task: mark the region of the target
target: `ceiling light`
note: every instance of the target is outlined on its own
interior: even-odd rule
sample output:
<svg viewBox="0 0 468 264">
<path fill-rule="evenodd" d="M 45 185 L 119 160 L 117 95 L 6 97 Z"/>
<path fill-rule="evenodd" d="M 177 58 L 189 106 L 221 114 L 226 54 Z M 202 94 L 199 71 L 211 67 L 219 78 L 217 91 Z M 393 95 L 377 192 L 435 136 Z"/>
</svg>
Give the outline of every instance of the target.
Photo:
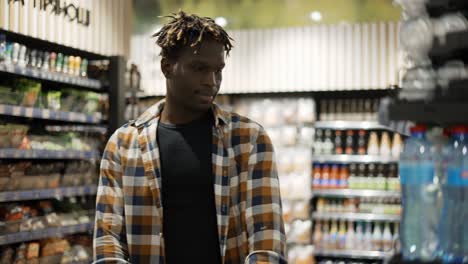
<svg viewBox="0 0 468 264">
<path fill-rule="evenodd" d="M 215 23 L 222 27 L 225 27 L 228 23 L 227 19 L 223 17 L 219 17 L 215 18 Z"/>
<path fill-rule="evenodd" d="M 318 22 L 322 20 L 322 14 L 318 11 L 315 11 L 311 12 L 309 16 L 311 20 L 316 21 L 314 22 Z"/>
</svg>

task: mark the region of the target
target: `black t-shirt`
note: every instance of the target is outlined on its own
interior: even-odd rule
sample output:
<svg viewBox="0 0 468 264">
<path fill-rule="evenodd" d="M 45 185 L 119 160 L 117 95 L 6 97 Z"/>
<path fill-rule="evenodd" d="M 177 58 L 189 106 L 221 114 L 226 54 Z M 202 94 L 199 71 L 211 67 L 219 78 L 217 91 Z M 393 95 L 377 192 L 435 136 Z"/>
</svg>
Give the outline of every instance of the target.
<svg viewBox="0 0 468 264">
<path fill-rule="evenodd" d="M 215 204 L 212 165 L 211 159 L 212 151 L 212 127 L 214 122 L 213 115 L 209 112 L 201 118 L 185 125 L 172 125 L 160 123 L 157 132 L 157 137 L 160 153 L 162 180 L 163 228 L 166 251 L 166 260 L 168 264 L 199 263 L 221 263 L 220 250 L 218 236 Z"/>
</svg>

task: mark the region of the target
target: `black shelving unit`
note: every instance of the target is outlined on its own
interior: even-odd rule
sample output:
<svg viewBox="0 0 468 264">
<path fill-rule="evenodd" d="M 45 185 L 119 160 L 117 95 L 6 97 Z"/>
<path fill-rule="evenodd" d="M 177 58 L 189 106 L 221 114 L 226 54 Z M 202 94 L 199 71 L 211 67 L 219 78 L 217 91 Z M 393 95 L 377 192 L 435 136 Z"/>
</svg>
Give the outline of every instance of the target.
<svg viewBox="0 0 468 264">
<path fill-rule="evenodd" d="M 78 49 L 0 29 L 0 34 L 5 35 L 8 42 L 16 42 L 38 50 L 61 53 L 68 55 L 79 56 L 90 61 L 105 60 L 109 61 L 107 81 L 68 75 L 55 72 L 44 71 L 0 62 L 0 76 L 2 80 L 22 78 L 38 81 L 49 88 L 62 90 L 71 89 L 83 91 L 89 91 L 108 94 L 109 114 L 109 120 L 104 119 L 102 112 L 89 114 L 74 112 L 55 111 L 48 109 L 10 105 L 0 105 L 0 117 L 7 121 L 17 123 L 27 123 L 34 127 L 43 127 L 44 131 L 51 132 L 61 132 L 61 126 L 65 127 L 65 132 L 70 131 L 89 133 L 96 133 L 104 140 L 107 136 L 124 123 L 125 97 L 123 93 L 124 77 L 123 70 L 127 64 L 125 58 L 120 56 L 106 56 Z M 35 162 L 54 161 L 67 162 L 73 160 L 87 160 L 95 162 L 100 160 L 102 153 L 94 151 L 78 151 L 69 149 L 58 151 L 33 149 L 29 150 L 23 149 L 8 149 L 2 148 L 0 152 L 0 158 L 6 162 L 27 161 Z M 97 191 L 97 182 L 91 185 L 14 191 L 6 191 L 0 192 L 0 203 L 13 203 L 37 200 L 60 199 L 65 197 L 94 196 Z M 6 245 L 74 234 L 90 234 L 93 229 L 93 222 L 89 222 L 66 226 L 50 227 L 40 230 L 26 231 L 10 234 L 0 235 L 0 245 Z"/>
</svg>

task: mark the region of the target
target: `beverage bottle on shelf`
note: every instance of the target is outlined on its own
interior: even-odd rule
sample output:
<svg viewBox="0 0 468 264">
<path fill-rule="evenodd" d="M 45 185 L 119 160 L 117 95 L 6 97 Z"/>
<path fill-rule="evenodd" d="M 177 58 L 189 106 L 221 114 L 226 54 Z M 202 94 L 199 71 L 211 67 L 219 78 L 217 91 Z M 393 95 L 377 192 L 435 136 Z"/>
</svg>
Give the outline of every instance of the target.
<svg viewBox="0 0 468 264">
<path fill-rule="evenodd" d="M 342 131 L 341 130 L 337 130 L 335 131 L 334 148 L 334 153 L 337 154 L 342 154 L 344 153 L 343 150 Z"/>
<path fill-rule="evenodd" d="M 354 164 L 350 164 L 349 169 L 348 187 L 348 188 L 353 189 L 357 189 L 357 169 L 356 164 L 352 163 Z"/>
<path fill-rule="evenodd" d="M 326 189 L 330 188 L 330 168 L 328 164 L 324 164 L 322 169 L 321 178 L 321 188 L 325 188 Z"/>
<path fill-rule="evenodd" d="M 330 230 L 330 234 L 329 241 L 330 249 L 337 249 L 338 239 L 338 229 L 337 222 L 336 220 L 332 220 L 332 222 Z"/>
<path fill-rule="evenodd" d="M 372 228 L 372 224 L 371 222 L 367 222 L 366 224 L 366 228 L 364 236 L 364 250 L 372 250 L 372 241 L 373 237 Z"/>
<path fill-rule="evenodd" d="M 366 153 L 367 148 L 366 141 L 366 131 L 364 130 L 359 130 L 358 135 L 358 149 L 357 154 L 360 155 L 365 155 Z"/>
<path fill-rule="evenodd" d="M 323 245 L 322 242 L 322 225 L 320 221 L 317 221 L 314 228 L 313 239 L 314 246 L 318 249 L 321 249 Z"/>
<path fill-rule="evenodd" d="M 325 210 L 326 204 L 326 200 L 324 198 L 320 198 L 317 200 L 317 204 L 316 208 L 317 212 L 324 212 Z"/>
<path fill-rule="evenodd" d="M 383 234 L 382 239 L 382 250 L 386 252 L 389 251 L 391 251 L 393 246 L 393 238 L 390 230 L 390 226 L 389 222 L 386 222 L 385 225 Z"/>
<path fill-rule="evenodd" d="M 381 156 L 386 157 L 390 157 L 391 153 L 391 145 L 390 138 L 388 132 L 383 132 L 381 136 L 380 153 Z"/>
<path fill-rule="evenodd" d="M 358 103 L 356 99 L 352 99 L 354 100 L 351 100 L 350 109 L 349 116 L 350 114 L 350 120 L 354 121 L 359 120 L 358 105 Z"/>
<path fill-rule="evenodd" d="M 377 167 L 377 174 L 375 186 L 377 190 L 385 190 L 386 188 L 386 180 L 384 174 L 384 164 L 378 164 Z"/>
<path fill-rule="evenodd" d="M 6 56 L 6 36 L 4 34 L 0 34 L 0 62 L 3 62 L 5 60 Z"/>
<path fill-rule="evenodd" d="M 331 130 L 325 130 L 325 136 L 323 144 L 323 148 L 322 150 L 323 154 L 329 155 L 333 153 L 334 146 L 331 137 L 332 137 L 332 133 Z"/>
<path fill-rule="evenodd" d="M 337 205 L 336 212 L 338 212 L 343 213 L 344 211 L 344 205 L 343 200 L 339 200 L 337 201 Z"/>
<path fill-rule="evenodd" d="M 336 112 L 335 116 L 336 120 L 344 120 L 343 115 L 344 114 L 343 111 L 343 100 L 338 99 L 337 101 L 336 99 Z"/>
<path fill-rule="evenodd" d="M 403 148 L 403 143 L 400 134 L 396 133 L 395 132 L 393 138 L 392 143 L 392 147 L 391 151 L 392 157 L 397 158 L 399 158 L 401 152 Z"/>
<path fill-rule="evenodd" d="M 400 231 L 400 226 L 398 222 L 397 221 L 394 225 L 394 229 L 392 241 L 394 245 L 393 244 L 393 248 L 397 249 L 397 251 L 401 251 Z"/>
<path fill-rule="evenodd" d="M 330 121 L 334 121 L 337 120 L 336 117 L 336 101 L 334 100 L 330 100 L 328 106 L 328 111 L 329 119 Z"/>
<path fill-rule="evenodd" d="M 372 108 L 371 121 L 378 121 L 378 116 L 380 103 L 380 99 L 374 99 L 373 101 Z"/>
<path fill-rule="evenodd" d="M 357 102 L 357 109 L 358 115 L 356 120 L 359 121 L 364 121 L 366 117 L 365 114 L 365 105 L 364 99 L 358 99 Z"/>
<path fill-rule="evenodd" d="M 366 183 L 366 165 L 364 164 L 359 164 L 358 170 L 357 183 L 357 189 L 365 189 L 367 184 Z"/>
<path fill-rule="evenodd" d="M 330 236 L 329 221 L 324 221 L 323 225 L 322 240 L 322 248 L 326 249 L 330 249 Z"/>
<path fill-rule="evenodd" d="M 348 221 L 348 223 L 346 235 L 346 239 L 345 248 L 349 250 L 354 249 L 356 241 L 355 235 L 353 222 L 352 221 Z"/>
<path fill-rule="evenodd" d="M 348 187 L 348 183 L 349 171 L 347 166 L 345 165 L 341 165 L 339 175 L 339 188 L 343 189 Z"/>
<path fill-rule="evenodd" d="M 375 190 L 376 188 L 376 181 L 375 170 L 376 172 L 375 164 L 369 164 L 368 166 L 367 177 L 365 177 L 365 179 L 363 187 L 365 189 L 370 189 Z"/>
<path fill-rule="evenodd" d="M 370 135 L 369 139 L 369 143 L 366 145 L 368 146 L 367 153 L 369 155 L 378 155 L 379 153 L 379 145 L 378 136 L 376 132 L 371 132 Z"/>
<path fill-rule="evenodd" d="M 313 175 L 312 188 L 315 189 L 320 189 L 322 187 L 321 184 L 321 168 L 320 164 L 314 164 L 313 171 Z"/>
<path fill-rule="evenodd" d="M 343 110 L 342 119 L 346 121 L 350 120 L 350 107 L 349 100 L 345 99 L 343 99 L 342 102 L 342 108 Z"/>
<path fill-rule="evenodd" d="M 350 198 L 349 200 L 350 208 L 350 212 L 357 212 L 358 210 L 358 203 L 359 203 L 358 199 L 354 198 Z"/>
<path fill-rule="evenodd" d="M 338 234 L 338 239 L 337 248 L 340 249 L 345 249 L 346 245 L 346 224 L 344 220 L 341 220 L 340 223 L 340 228 Z"/>
<path fill-rule="evenodd" d="M 379 251 L 383 250 L 382 249 L 382 232 L 380 226 L 380 224 L 376 223 L 374 225 L 374 231 L 372 237 L 372 250 Z"/>
<path fill-rule="evenodd" d="M 356 228 L 355 239 L 355 243 L 353 247 L 353 249 L 357 250 L 361 250 L 365 249 L 364 240 L 364 236 L 363 227 L 361 222 L 357 222 Z"/>
<path fill-rule="evenodd" d="M 389 176 L 387 179 L 387 186 L 388 190 L 397 191 L 401 191 L 401 187 L 400 180 L 398 176 L 399 171 L 398 173 L 397 165 L 395 164 L 390 164 L 389 167 Z"/>
<path fill-rule="evenodd" d="M 333 164 L 331 169 L 330 176 L 330 188 L 335 189 L 339 187 L 338 183 L 339 175 L 339 171 L 338 166 L 337 164 Z"/>
<path fill-rule="evenodd" d="M 444 263 L 468 263 L 468 152 L 468 128 L 459 126 L 452 128 L 452 134 L 449 142 L 444 149 L 444 163 L 446 167 L 445 179 L 443 181 L 443 194 L 442 219 L 439 226 L 440 232 L 439 234 Z"/>
<path fill-rule="evenodd" d="M 434 181 L 434 174 L 435 170 L 432 149 L 432 145 L 426 138 L 426 127 L 422 126 L 416 126 L 411 129 L 411 137 L 406 141 L 404 149 L 400 156 L 399 170 L 402 189 L 402 199 L 403 209 L 401 238 L 403 259 L 406 261 L 410 260 L 419 261 L 433 261 L 436 256 L 436 250 L 438 246 L 437 231 L 438 219 L 439 211 L 436 205 L 438 189 Z"/>
<path fill-rule="evenodd" d="M 324 100 L 320 102 L 320 109 L 319 120 L 324 121 L 328 121 L 328 101 L 326 100 Z"/>
<path fill-rule="evenodd" d="M 319 155 L 323 154 L 323 141 L 324 131 L 321 129 L 317 129 L 315 133 L 315 137 L 313 149 L 314 149 L 314 153 L 315 155 Z"/>
<path fill-rule="evenodd" d="M 365 120 L 370 121 L 372 120 L 372 103 L 371 99 L 366 99 L 364 104 L 365 110 L 365 116 L 366 116 Z"/>
<path fill-rule="evenodd" d="M 346 147 L 345 152 L 347 155 L 351 155 L 355 154 L 354 149 L 354 134 L 353 130 L 348 130 L 346 133 Z"/>
</svg>

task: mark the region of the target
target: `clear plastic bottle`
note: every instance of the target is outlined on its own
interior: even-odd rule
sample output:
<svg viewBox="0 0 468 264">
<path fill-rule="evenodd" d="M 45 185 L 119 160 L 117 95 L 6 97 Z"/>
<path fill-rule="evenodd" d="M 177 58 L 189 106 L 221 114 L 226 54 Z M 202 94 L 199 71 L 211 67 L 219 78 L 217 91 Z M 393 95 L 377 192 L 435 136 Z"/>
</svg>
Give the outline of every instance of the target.
<svg viewBox="0 0 468 264">
<path fill-rule="evenodd" d="M 357 222 L 356 229 L 355 240 L 355 244 L 353 249 L 360 250 L 361 250 L 365 249 L 364 242 L 364 236 L 363 227 L 361 222 Z"/>
<path fill-rule="evenodd" d="M 372 250 L 373 233 L 372 232 L 372 224 L 371 222 L 367 222 L 366 224 L 366 228 L 364 236 L 364 250 Z"/>
<path fill-rule="evenodd" d="M 347 226 L 346 239 L 345 248 L 349 250 L 354 249 L 356 241 L 356 238 L 354 230 L 354 226 L 352 221 L 349 221 Z"/>
<path fill-rule="evenodd" d="M 422 126 L 416 126 L 411 129 L 411 137 L 406 141 L 404 149 L 400 157 L 399 169 L 400 173 L 402 189 L 402 200 L 403 208 L 401 238 L 403 259 L 406 261 L 433 261 L 436 256 L 438 244 L 437 234 L 438 218 L 437 198 L 438 188 L 434 181 L 434 177 L 435 169 L 432 150 L 432 145 L 426 138 L 426 127 Z"/>
<path fill-rule="evenodd" d="M 346 224 L 344 220 L 341 220 L 340 222 L 340 226 L 338 234 L 338 239 L 337 248 L 340 249 L 345 249 L 346 245 Z"/>
<path fill-rule="evenodd" d="M 391 251 L 393 246 L 393 242 L 392 235 L 390 230 L 390 226 L 389 222 L 386 222 L 385 225 L 383 234 L 382 239 L 383 243 L 382 244 L 382 250 L 385 251 Z"/>
<path fill-rule="evenodd" d="M 441 247 L 443 254 L 443 259 L 445 263 L 468 263 L 468 129 L 465 127 L 454 127 L 452 131 L 451 139 L 444 149 L 444 163 L 446 166 L 445 178 L 443 181 L 443 198 L 442 217 L 443 221 L 440 222 L 439 233 Z"/>
<path fill-rule="evenodd" d="M 380 229 L 380 224 L 376 223 L 374 225 L 374 231 L 372 237 L 372 250 L 379 251 L 381 251 L 383 247 L 382 246 L 383 239 L 382 234 L 381 227 Z"/>
</svg>

